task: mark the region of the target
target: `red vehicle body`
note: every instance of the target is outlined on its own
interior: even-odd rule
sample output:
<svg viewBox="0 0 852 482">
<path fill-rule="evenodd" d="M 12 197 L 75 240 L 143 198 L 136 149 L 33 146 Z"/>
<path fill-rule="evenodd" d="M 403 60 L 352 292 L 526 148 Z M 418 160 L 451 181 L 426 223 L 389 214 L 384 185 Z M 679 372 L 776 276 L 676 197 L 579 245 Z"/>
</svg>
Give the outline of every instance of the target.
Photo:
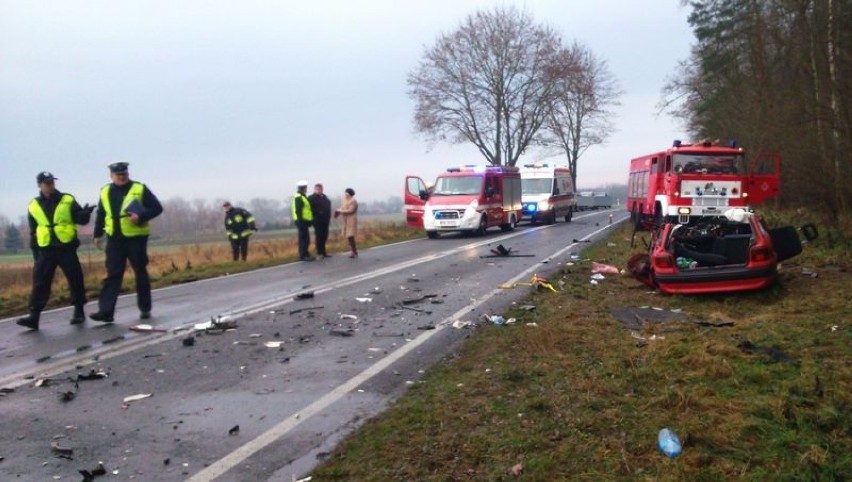
<svg viewBox="0 0 852 482">
<path fill-rule="evenodd" d="M 749 290 L 764 288 L 774 281 L 778 262 L 798 255 L 803 248 L 796 229 L 790 226 L 773 229 L 768 228 L 761 216 L 738 209 L 739 213 L 737 220 L 733 221 L 723 216 L 693 218 L 686 225 L 667 221 L 654 232 L 648 255 L 640 262 L 648 264 L 641 269 L 636 268 L 638 257 L 631 261 L 631 271 L 643 282 L 668 294 L 697 294 Z M 817 238 L 816 229 L 811 225 L 802 228 L 809 240 Z"/>
<path fill-rule="evenodd" d="M 658 224 L 671 219 L 685 224 L 693 216 L 718 216 L 731 208 L 749 208 L 777 195 L 779 188 L 780 158 L 779 154 L 761 154 L 754 160 L 750 172 L 746 169 L 743 149 L 732 143 L 727 148 L 708 142 L 697 144 L 683 144 L 676 140 L 670 149 L 631 159 L 626 208 L 631 214 L 631 220 L 637 229 L 641 226 L 643 220 L 655 220 Z"/>
<path fill-rule="evenodd" d="M 521 180 L 519 171 L 516 167 L 502 166 L 466 166 L 449 169 L 438 176 L 432 188 L 428 190 L 425 182 L 418 176 L 407 176 L 404 197 L 406 220 L 410 226 L 424 228 L 429 238 L 437 238 L 443 232 L 464 232 L 483 234 L 488 228 L 497 226 L 506 231 L 513 230 L 522 216 Z"/>
</svg>

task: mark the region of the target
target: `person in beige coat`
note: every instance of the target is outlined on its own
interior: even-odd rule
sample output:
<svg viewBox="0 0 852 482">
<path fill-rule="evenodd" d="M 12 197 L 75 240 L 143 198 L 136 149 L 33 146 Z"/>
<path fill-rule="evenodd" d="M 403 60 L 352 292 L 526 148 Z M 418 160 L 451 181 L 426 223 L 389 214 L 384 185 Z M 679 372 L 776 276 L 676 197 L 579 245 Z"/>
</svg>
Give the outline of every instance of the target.
<svg viewBox="0 0 852 482">
<path fill-rule="evenodd" d="M 343 216 L 343 234 L 347 239 L 351 249 L 350 258 L 357 258 L 358 255 L 356 246 L 355 237 L 357 233 L 357 216 L 358 204 L 354 197 L 356 193 L 352 188 L 347 188 L 344 193 L 344 199 L 341 207 L 335 210 L 334 217 Z"/>
</svg>

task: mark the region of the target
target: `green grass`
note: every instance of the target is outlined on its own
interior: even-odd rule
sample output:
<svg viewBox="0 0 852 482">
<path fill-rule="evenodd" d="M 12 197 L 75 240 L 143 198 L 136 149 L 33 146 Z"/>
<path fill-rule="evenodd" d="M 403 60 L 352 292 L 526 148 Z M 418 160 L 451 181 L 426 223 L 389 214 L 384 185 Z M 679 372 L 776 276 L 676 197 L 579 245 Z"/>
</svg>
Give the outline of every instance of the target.
<svg viewBox="0 0 852 482">
<path fill-rule="evenodd" d="M 847 298 L 852 276 L 842 240 L 850 238 L 837 233 L 830 246 L 818 240 L 782 267 L 777 285 L 758 292 L 707 296 L 666 296 L 654 293 L 628 276 L 609 276 L 598 285 L 590 285 L 588 263 L 562 267 L 552 281 L 564 283 L 560 293 L 534 292 L 523 302 L 537 305 L 537 311 L 505 313 L 520 320 L 512 326 L 482 326 L 457 353 L 433 369 L 388 411 L 366 423 L 357 433 L 345 440 L 313 474 L 315 480 L 514 480 L 507 471 L 517 463 L 523 466 L 522 480 L 851 480 L 852 476 L 852 312 Z M 677 322 L 648 325 L 636 335 L 665 337 L 640 343 L 609 313 L 612 307 L 645 305 L 681 309 L 694 319 L 722 319 L 735 321 L 734 327 L 709 327 Z M 629 248 L 629 233 L 626 229 L 589 248 L 584 257 L 623 266 L 634 249 Z M 680 457 L 669 460 L 656 447 L 657 432 L 667 426 L 680 436 L 685 447 Z M 792 357 L 792 361 L 778 361 L 765 353 L 746 354 L 736 346 L 745 341 L 767 348 L 775 347 Z M 816 279 L 802 274 L 803 266 L 818 271 Z"/>
</svg>

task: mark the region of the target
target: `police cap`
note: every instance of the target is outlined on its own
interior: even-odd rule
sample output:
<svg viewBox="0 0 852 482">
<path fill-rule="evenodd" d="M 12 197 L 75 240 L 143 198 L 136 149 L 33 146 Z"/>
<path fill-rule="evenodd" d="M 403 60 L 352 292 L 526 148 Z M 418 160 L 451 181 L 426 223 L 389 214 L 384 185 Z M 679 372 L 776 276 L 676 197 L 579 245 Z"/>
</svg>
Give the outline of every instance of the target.
<svg viewBox="0 0 852 482">
<path fill-rule="evenodd" d="M 128 167 L 129 163 L 125 162 L 116 162 L 108 165 L 111 173 L 128 173 Z"/>
<path fill-rule="evenodd" d="M 52 181 L 59 179 L 55 177 L 54 178 L 53 174 L 47 171 L 42 171 L 44 172 L 40 172 L 37 176 L 37 183 L 50 182 L 54 182 Z"/>
</svg>

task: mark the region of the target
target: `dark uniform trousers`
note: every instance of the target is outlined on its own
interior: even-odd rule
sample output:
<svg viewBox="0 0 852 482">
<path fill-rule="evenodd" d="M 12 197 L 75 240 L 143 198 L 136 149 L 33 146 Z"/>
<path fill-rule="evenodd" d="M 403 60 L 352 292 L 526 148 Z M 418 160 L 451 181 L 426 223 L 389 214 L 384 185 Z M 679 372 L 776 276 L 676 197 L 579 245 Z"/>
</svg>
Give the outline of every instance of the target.
<svg viewBox="0 0 852 482">
<path fill-rule="evenodd" d="M 67 280 L 70 292 L 71 302 L 75 307 L 82 308 L 86 302 L 83 273 L 76 250 L 76 246 L 60 246 L 58 247 L 47 247 L 38 249 L 33 270 L 33 290 L 31 295 L 30 304 L 31 312 L 40 313 L 45 307 L 50 297 L 53 278 L 57 267 L 61 268 Z"/>
<path fill-rule="evenodd" d="M 315 218 L 313 222 L 314 226 L 316 250 L 318 255 L 327 255 L 326 244 L 328 239 L 330 219 Z"/>
<path fill-rule="evenodd" d="M 305 221 L 296 221 L 297 228 L 298 232 L 298 244 L 299 254 L 300 258 L 305 258 L 310 256 L 309 252 L 310 238 L 309 230 L 310 226 L 310 223 Z"/>
<path fill-rule="evenodd" d="M 241 236 L 236 239 L 230 239 L 231 246 L 232 250 L 233 260 L 236 261 L 241 258 L 244 261 L 246 261 L 247 257 L 249 241 L 249 236 Z"/>
<path fill-rule="evenodd" d="M 114 237 L 108 237 L 105 251 L 107 275 L 103 282 L 99 302 L 99 312 L 114 314 L 117 299 L 120 293 L 127 262 L 129 261 L 135 276 L 138 309 L 142 312 L 150 312 L 152 307 L 151 289 L 149 276 L 147 270 L 148 259 L 147 252 L 147 236 L 124 237 L 118 236 Z"/>
</svg>

